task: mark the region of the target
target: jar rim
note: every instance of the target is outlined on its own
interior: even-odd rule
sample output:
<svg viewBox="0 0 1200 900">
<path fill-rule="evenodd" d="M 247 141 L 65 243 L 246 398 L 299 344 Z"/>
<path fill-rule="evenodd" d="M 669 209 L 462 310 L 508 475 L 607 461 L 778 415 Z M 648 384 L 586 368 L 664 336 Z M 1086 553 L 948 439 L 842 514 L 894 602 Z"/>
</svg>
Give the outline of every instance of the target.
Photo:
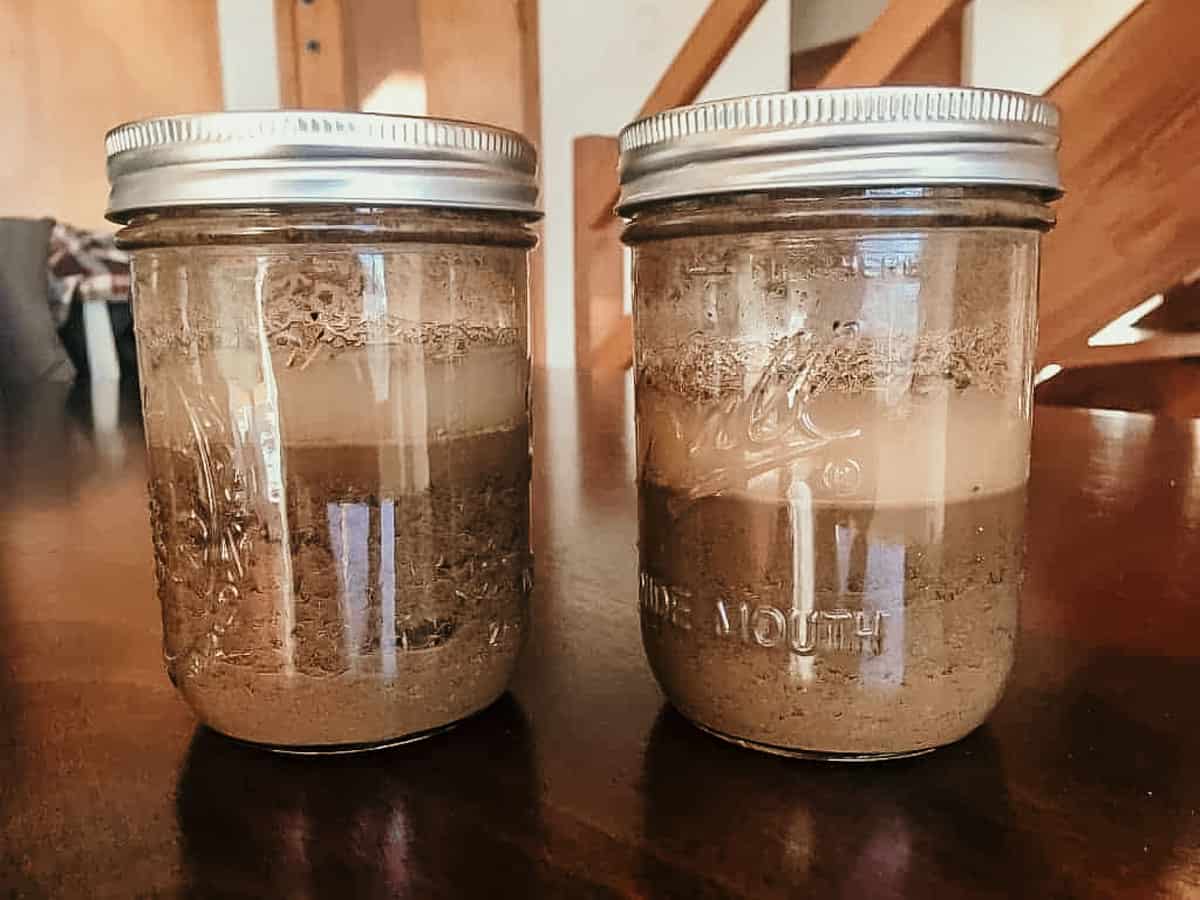
<svg viewBox="0 0 1200 900">
<path fill-rule="evenodd" d="M 621 215 L 649 202 L 711 194 L 814 188 L 990 185 L 1035 188 L 1052 198 L 1062 194 L 1058 167 L 1059 113 L 1053 102 L 1027 94 L 989 89 L 952 87 L 882 87 L 812 90 L 737 97 L 668 110 L 631 123 L 620 134 Z"/>
<path fill-rule="evenodd" d="M 110 130 L 105 140 L 110 191 L 107 218 L 121 224 L 141 210 L 201 206 L 281 206 L 314 205 L 415 206 L 505 211 L 538 215 L 537 150 L 517 132 L 485 124 L 416 116 L 289 110 L 243 111 L 162 117 L 127 123 Z"/>
</svg>

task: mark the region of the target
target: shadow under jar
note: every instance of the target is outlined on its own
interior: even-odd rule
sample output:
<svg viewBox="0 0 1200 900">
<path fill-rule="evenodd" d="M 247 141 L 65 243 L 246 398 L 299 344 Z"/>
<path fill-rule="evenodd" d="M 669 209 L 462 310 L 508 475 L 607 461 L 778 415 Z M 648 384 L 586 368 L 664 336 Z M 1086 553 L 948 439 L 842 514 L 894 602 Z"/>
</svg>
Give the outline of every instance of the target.
<svg viewBox="0 0 1200 900">
<path fill-rule="evenodd" d="M 332 752 L 383 746 L 428 735 L 488 706 L 505 690 L 525 634 L 530 585 L 527 264 L 536 199 L 534 149 L 517 135 L 491 127 L 406 117 L 280 112 L 220 114 L 132 123 L 109 133 L 110 218 L 124 224 L 118 243 L 132 252 L 133 294 L 148 457 L 151 521 L 168 675 L 204 724 L 235 738 L 293 752 Z"/>
<path fill-rule="evenodd" d="M 766 752 L 828 759 L 867 760 L 918 754 L 959 739 L 981 724 L 999 700 L 1012 666 L 1022 568 L 1040 235 L 1054 223 L 1047 201 L 1058 195 L 1057 112 L 1048 102 L 1022 95 L 973 89 L 888 88 L 767 95 L 704 104 L 637 121 L 621 135 L 623 238 L 633 249 L 641 623 L 648 660 L 669 699 L 689 719 L 720 737 Z"/>
</svg>

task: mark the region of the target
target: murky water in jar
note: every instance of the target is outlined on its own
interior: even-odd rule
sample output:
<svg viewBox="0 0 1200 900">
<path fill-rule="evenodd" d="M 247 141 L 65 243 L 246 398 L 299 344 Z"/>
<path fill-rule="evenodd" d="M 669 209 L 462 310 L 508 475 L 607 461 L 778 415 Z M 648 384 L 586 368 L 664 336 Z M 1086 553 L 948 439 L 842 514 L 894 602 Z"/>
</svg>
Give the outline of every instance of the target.
<svg viewBox="0 0 1200 900">
<path fill-rule="evenodd" d="M 422 448 L 397 446 L 285 447 L 286 531 L 239 502 L 241 487 L 221 463 L 199 464 L 195 455 L 165 448 L 151 448 L 155 543 L 164 553 L 159 572 L 168 667 L 175 682 L 214 727 L 267 743 L 290 745 L 367 742 L 435 727 L 486 706 L 504 690 L 523 634 L 530 581 L 527 431 L 516 429 L 436 442 Z M 429 470 L 426 489 L 413 492 L 407 474 L 404 455 L 424 454 Z"/>
<path fill-rule="evenodd" d="M 689 719 L 726 737 L 781 752 L 847 757 L 909 754 L 955 741 L 981 723 L 999 699 L 1012 664 L 1021 578 L 1029 416 L 1027 369 L 1036 239 L 1015 232 L 720 234 L 641 243 L 635 256 L 638 327 L 637 389 L 640 527 L 640 607 L 644 642 L 650 663 L 669 698 Z"/>
<path fill-rule="evenodd" d="M 446 726 L 485 707 L 504 691 L 526 634 L 531 572 L 529 533 L 530 444 L 524 284 L 525 260 L 522 248 L 400 244 L 377 249 L 271 247 L 256 254 L 230 247 L 146 250 L 134 263 L 143 304 L 138 321 L 150 461 L 150 494 L 167 669 L 203 722 L 241 739 L 292 749 L 343 749 L 391 742 Z M 172 284 L 180 296 L 155 294 Z"/>
<path fill-rule="evenodd" d="M 656 674 L 681 711 L 715 731 L 764 744 L 838 754 L 904 752 L 941 745 L 963 736 L 983 720 L 998 698 L 1011 665 L 1019 596 L 1025 507 L 1024 488 L 954 502 L 872 506 L 800 499 L 776 502 L 739 496 L 688 497 L 686 493 L 645 482 L 641 486 L 641 613 L 645 647 Z"/>
</svg>

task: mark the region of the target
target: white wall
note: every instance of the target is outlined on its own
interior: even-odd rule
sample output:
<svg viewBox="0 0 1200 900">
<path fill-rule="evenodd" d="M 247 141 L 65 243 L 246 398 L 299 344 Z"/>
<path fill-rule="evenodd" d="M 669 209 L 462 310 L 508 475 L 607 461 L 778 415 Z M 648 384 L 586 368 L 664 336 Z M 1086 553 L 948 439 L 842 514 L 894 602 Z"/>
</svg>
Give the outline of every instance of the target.
<svg viewBox="0 0 1200 900">
<path fill-rule="evenodd" d="M 271 109 L 280 106 L 280 92 L 273 0 L 217 0 L 219 46 L 222 72 L 222 83 L 225 108 L 230 110 Z"/>
<path fill-rule="evenodd" d="M 964 25 L 964 83 L 1042 94 L 1143 0 L 974 0 L 968 5 Z M 845 39 L 863 31 L 884 8 L 889 0 L 792 0 L 791 44 L 793 52 Z"/>
<path fill-rule="evenodd" d="M 887 4 L 888 0 L 793 0 L 791 22 L 791 50 L 795 52 L 847 39 L 862 32 L 870 25 Z"/>
<path fill-rule="evenodd" d="M 969 84 L 1038 93 L 1044 93 L 1078 60 L 1140 4 L 1142 0 L 974 0 L 964 25 L 965 82 Z"/>
<path fill-rule="evenodd" d="M 573 195 L 572 140 L 582 134 L 615 134 L 638 110 L 708 4 L 708 0 L 555 0 L 541 3 L 540 22 L 543 169 L 545 225 L 547 364 L 556 367 L 570 367 L 574 361 L 573 260 Z M 787 89 L 789 57 L 789 0 L 769 0 L 702 93 L 702 99 Z"/>
</svg>

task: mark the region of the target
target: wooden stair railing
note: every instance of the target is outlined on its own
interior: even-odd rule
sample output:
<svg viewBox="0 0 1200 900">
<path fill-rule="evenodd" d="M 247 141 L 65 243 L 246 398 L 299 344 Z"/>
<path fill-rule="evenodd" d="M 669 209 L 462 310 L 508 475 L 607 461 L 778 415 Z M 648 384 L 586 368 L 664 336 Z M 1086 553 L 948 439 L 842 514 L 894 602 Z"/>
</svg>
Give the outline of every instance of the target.
<svg viewBox="0 0 1200 900">
<path fill-rule="evenodd" d="M 614 333 L 622 333 L 624 281 L 623 253 L 619 238 L 621 224 L 613 213 L 609 191 L 616 178 L 618 152 L 616 138 L 609 136 L 592 135 L 578 138 L 573 142 L 574 164 L 574 263 L 575 352 L 577 369 L 603 369 L 605 360 L 598 353 Z M 608 213 L 600 225 L 596 224 L 598 215 L 606 209 Z"/>
<path fill-rule="evenodd" d="M 819 87 L 855 87 L 885 84 L 961 84 L 962 36 L 962 14 L 967 0 L 891 0 L 869 28 L 862 33 L 820 83 Z"/>
<path fill-rule="evenodd" d="M 1059 80 L 1048 94 L 1063 110 L 1064 138 L 1060 157 L 1066 193 L 1056 208 L 1059 225 L 1044 239 L 1042 264 L 1039 363 L 1069 364 L 1163 358 L 1164 354 L 1196 355 L 1200 349 L 1188 335 L 1153 336 L 1142 346 L 1088 347 L 1087 338 L 1127 309 L 1184 281 L 1200 267 L 1200 167 L 1195 160 L 1200 133 L 1200 5 L 1191 0 L 1146 0 Z"/>
<path fill-rule="evenodd" d="M 617 221 L 612 213 L 618 198 L 615 137 L 585 136 L 575 141 L 575 338 L 576 366 L 583 369 L 626 367 L 632 362 L 632 327 L 623 311 L 623 267 Z M 895 83 L 959 83 L 961 67 L 961 16 L 966 0 L 892 0 L 876 22 L 853 43 L 820 83 L 827 85 Z M 693 101 L 766 0 L 713 0 L 692 33 L 639 112 L 639 117 Z"/>
<path fill-rule="evenodd" d="M 671 108 L 693 102 L 765 3 L 765 0 L 712 0 L 689 36 L 635 117 L 640 118 Z M 618 201 L 620 189 L 614 186 L 610 193 L 607 212 L 601 212 L 592 224 L 597 227 L 604 227 Z"/>
<path fill-rule="evenodd" d="M 624 267 L 619 235 L 620 225 L 613 212 L 619 197 L 616 167 L 617 152 L 615 136 L 584 136 L 574 141 L 575 221 L 575 365 L 582 369 L 626 368 L 632 361 L 632 326 L 623 310 Z M 764 4 L 766 0 L 712 0 L 693 30 L 637 114 L 641 117 L 693 101 Z"/>
<path fill-rule="evenodd" d="M 1166 291 L 1200 269 L 1200 167 L 1195 162 L 1195 147 L 1200 145 L 1200 21 L 1200 4 L 1192 0 L 1145 0 L 1055 84 L 1048 94 L 1063 110 L 1064 140 L 1060 159 L 1066 195 L 1056 206 L 1059 224 L 1044 241 L 1038 364 L 1085 365 L 1200 355 L 1200 338 L 1186 333 L 1148 335 L 1145 340 L 1116 347 L 1089 347 L 1087 341 L 1100 327 L 1155 293 Z M 961 68 L 961 29 L 964 0 L 894 0 L 820 80 L 822 86 L 920 82 L 954 83 Z M 577 277 L 577 318 L 591 328 L 576 347 L 580 367 L 628 361 L 631 352 L 612 352 L 624 328 L 619 290 L 622 269 L 615 225 L 608 213 L 615 190 L 615 170 L 594 167 L 594 155 L 608 138 L 591 138 L 577 148 L 577 165 L 586 168 L 592 181 L 575 213 L 591 230 L 576 229 L 578 261 L 586 270 Z M 604 287 L 594 298 L 586 293 L 589 283 Z M 611 144 L 601 152 L 610 159 L 616 153 Z M 590 310 L 593 299 L 606 311 Z"/>
</svg>

